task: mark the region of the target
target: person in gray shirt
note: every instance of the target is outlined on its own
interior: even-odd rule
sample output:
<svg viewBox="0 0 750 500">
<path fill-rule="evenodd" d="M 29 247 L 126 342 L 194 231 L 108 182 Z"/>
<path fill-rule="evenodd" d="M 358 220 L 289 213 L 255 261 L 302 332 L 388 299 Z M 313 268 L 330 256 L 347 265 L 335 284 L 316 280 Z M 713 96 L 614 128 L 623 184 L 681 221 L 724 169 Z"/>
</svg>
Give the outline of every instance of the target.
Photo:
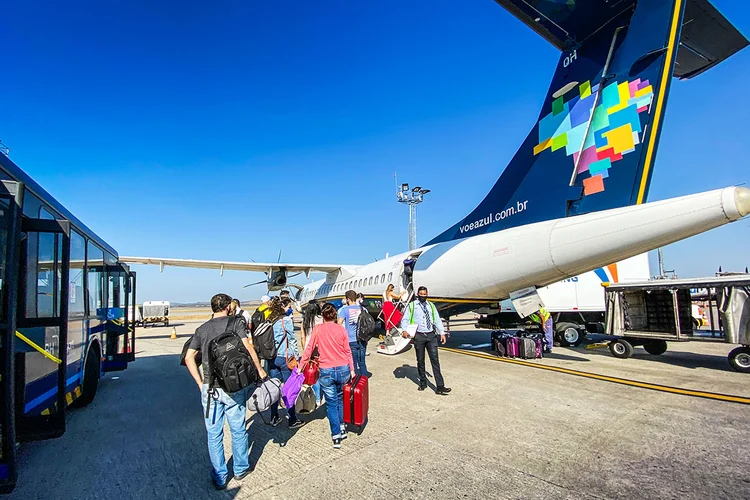
<svg viewBox="0 0 750 500">
<path fill-rule="evenodd" d="M 207 362 L 209 345 L 211 341 L 226 332 L 233 332 L 239 336 L 252 359 L 261 380 L 266 378 L 266 374 L 261 365 L 249 336 L 247 324 L 242 316 L 229 316 L 231 298 L 225 294 L 216 294 L 211 300 L 213 318 L 199 327 L 191 340 L 185 358 L 185 363 L 191 375 L 201 391 L 201 399 L 203 407 L 204 422 L 207 430 L 209 454 L 212 466 L 212 479 L 215 487 L 220 490 L 226 489 L 228 481 L 228 474 L 223 445 L 223 430 L 225 417 L 230 428 L 232 445 L 234 479 L 241 480 L 250 473 L 248 450 L 248 438 L 245 426 L 247 388 L 229 395 L 219 387 L 213 388 L 210 396 L 208 391 L 209 367 Z M 198 352 L 202 352 L 203 377 L 197 366 L 196 358 Z M 211 403 L 209 417 L 205 416 L 209 397 L 214 398 Z"/>
</svg>

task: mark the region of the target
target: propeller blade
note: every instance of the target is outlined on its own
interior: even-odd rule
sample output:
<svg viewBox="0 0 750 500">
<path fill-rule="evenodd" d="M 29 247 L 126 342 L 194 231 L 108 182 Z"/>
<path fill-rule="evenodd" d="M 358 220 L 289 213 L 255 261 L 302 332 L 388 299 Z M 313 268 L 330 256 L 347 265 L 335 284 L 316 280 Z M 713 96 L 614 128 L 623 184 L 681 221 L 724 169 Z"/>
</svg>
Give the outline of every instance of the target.
<svg viewBox="0 0 750 500">
<path fill-rule="evenodd" d="M 260 284 L 267 283 L 267 280 L 260 280 L 262 281 L 258 281 L 258 282 L 245 285 L 243 288 L 245 288 L 256 285 Z"/>
<path fill-rule="evenodd" d="M 282 255 L 282 251 L 280 248 L 279 254 L 277 259 L 277 263 L 280 263 L 281 255 Z"/>
</svg>

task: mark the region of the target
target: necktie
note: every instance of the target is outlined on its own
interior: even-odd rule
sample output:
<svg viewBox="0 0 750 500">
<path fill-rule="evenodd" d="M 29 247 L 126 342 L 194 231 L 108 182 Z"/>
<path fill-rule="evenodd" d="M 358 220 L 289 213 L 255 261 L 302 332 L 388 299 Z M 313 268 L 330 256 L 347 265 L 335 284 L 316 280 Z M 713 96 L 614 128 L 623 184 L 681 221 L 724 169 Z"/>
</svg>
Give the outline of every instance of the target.
<svg viewBox="0 0 750 500">
<path fill-rule="evenodd" d="M 428 332 L 431 332 L 433 329 L 433 327 L 430 315 L 428 312 L 427 303 L 425 302 L 421 304 L 422 309 L 426 319 L 426 323 Z"/>
</svg>

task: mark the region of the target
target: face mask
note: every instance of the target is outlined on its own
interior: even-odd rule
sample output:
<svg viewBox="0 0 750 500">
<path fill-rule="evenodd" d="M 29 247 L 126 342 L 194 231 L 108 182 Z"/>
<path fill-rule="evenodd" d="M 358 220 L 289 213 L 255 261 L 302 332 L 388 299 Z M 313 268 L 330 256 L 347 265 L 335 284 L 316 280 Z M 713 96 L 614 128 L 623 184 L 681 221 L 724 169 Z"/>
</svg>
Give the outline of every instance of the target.
<svg viewBox="0 0 750 500">
<path fill-rule="evenodd" d="M 293 314 L 293 310 L 291 308 L 286 311 L 286 316 L 291 316 Z"/>
<path fill-rule="evenodd" d="M 426 302 L 427 298 L 427 296 L 418 296 L 418 298 L 419 302 L 423 303 Z"/>
</svg>

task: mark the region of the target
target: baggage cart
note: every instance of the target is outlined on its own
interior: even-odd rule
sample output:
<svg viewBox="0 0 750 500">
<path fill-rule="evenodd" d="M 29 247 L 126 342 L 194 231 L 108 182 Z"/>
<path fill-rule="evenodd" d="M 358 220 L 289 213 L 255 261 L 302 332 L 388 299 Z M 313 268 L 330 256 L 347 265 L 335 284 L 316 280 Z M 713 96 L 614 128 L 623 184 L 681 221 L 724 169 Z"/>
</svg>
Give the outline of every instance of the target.
<svg viewBox="0 0 750 500">
<path fill-rule="evenodd" d="M 165 326 L 169 326 L 169 315 L 170 303 L 167 301 L 144 301 L 142 308 L 142 320 L 144 329 L 150 324 L 161 323 Z"/>
<path fill-rule="evenodd" d="M 728 359 L 732 369 L 750 374 L 750 274 L 737 274 L 705 278 L 683 279 L 656 279 L 651 281 L 611 285 L 605 288 L 606 333 L 618 337 L 609 344 L 610 351 L 616 357 L 625 359 L 632 356 L 634 346 L 643 346 L 648 353 L 655 355 L 663 354 L 667 349 L 667 342 L 722 342 L 741 345 L 729 352 Z M 708 328 L 703 328 L 693 316 L 693 303 L 702 304 L 708 311 Z"/>
</svg>

